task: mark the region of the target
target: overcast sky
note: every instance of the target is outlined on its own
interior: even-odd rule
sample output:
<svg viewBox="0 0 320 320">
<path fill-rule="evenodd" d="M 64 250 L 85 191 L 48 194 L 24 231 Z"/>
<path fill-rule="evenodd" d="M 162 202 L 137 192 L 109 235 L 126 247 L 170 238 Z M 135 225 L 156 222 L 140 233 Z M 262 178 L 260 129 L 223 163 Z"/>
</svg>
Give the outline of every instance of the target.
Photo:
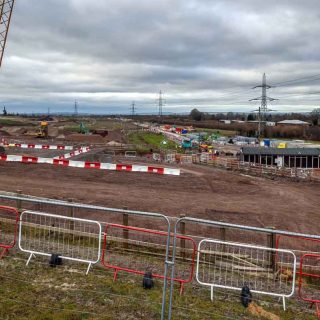
<svg viewBox="0 0 320 320">
<path fill-rule="evenodd" d="M 138 113 L 157 112 L 155 100 L 160 89 L 165 93 L 166 104 L 164 111 L 169 112 L 187 112 L 195 106 L 204 111 L 249 111 L 255 109 L 257 103 L 247 101 L 262 94 L 258 89 L 253 91 L 252 87 L 259 84 L 265 71 L 271 84 L 293 79 L 319 74 L 318 81 L 307 81 L 270 89 L 268 95 L 282 100 L 271 103 L 271 108 L 280 111 L 308 111 L 319 105 L 320 94 L 305 94 L 312 92 L 320 92 L 320 0 L 138 0 L 18 0 L 16 4 L 2 68 L 0 72 L 0 104 L 6 105 L 9 111 L 30 112 L 44 112 L 50 107 L 51 112 L 72 112 L 75 99 L 79 102 L 80 112 L 108 113 L 113 112 L 121 113 L 128 112 L 131 102 L 136 101 Z"/>
</svg>

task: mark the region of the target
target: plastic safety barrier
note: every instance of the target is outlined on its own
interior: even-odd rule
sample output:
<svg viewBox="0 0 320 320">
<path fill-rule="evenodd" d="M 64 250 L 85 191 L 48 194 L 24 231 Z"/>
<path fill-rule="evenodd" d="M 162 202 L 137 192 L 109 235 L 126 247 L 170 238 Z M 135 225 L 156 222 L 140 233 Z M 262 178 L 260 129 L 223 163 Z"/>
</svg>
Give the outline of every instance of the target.
<svg viewBox="0 0 320 320">
<path fill-rule="evenodd" d="M 5 146 L 8 147 L 12 147 L 26 149 L 34 149 L 51 150 L 73 150 L 73 146 L 54 145 L 42 145 L 30 144 L 12 143 L 6 143 Z"/>
<path fill-rule="evenodd" d="M 13 162 L 18 162 L 28 164 L 48 164 L 60 166 L 69 167 L 91 169 L 107 170 L 131 172 L 150 173 L 165 175 L 171 175 L 180 176 L 180 169 L 176 169 L 160 167 L 148 166 L 125 164 L 117 164 L 107 163 L 93 162 L 75 161 L 63 159 L 58 159 L 44 158 L 23 156 L 9 155 L 0 155 L 0 161 Z"/>
</svg>

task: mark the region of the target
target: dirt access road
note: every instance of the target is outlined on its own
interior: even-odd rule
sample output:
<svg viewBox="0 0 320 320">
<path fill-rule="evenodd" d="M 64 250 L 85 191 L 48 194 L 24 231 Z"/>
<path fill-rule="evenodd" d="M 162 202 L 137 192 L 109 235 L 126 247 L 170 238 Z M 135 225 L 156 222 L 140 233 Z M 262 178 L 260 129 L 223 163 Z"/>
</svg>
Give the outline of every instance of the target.
<svg viewBox="0 0 320 320">
<path fill-rule="evenodd" d="M 320 217 L 320 184 L 305 182 L 295 182 L 283 180 L 278 181 L 244 176 L 235 173 L 213 168 L 193 166 L 188 167 L 179 177 L 149 174 L 88 170 L 40 165 L 25 165 L 17 163 L 6 163 L 0 162 L 0 190 L 14 192 L 19 189 L 26 194 L 61 199 L 73 198 L 77 201 L 87 203 L 119 208 L 126 207 L 133 210 L 142 210 L 158 212 L 173 216 L 183 214 L 210 219 L 257 226 L 271 226 L 298 232 L 319 233 Z"/>
</svg>

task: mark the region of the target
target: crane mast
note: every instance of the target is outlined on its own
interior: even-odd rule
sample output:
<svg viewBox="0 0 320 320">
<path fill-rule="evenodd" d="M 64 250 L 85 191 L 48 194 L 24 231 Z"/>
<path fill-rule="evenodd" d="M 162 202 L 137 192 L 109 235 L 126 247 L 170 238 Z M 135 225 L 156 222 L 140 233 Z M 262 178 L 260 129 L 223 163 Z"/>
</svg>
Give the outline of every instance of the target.
<svg viewBox="0 0 320 320">
<path fill-rule="evenodd" d="M 0 66 L 1 68 L 3 57 L 3 56 L 6 44 L 8 33 L 11 20 L 13 8 L 15 0 L 0 0 Z"/>
</svg>

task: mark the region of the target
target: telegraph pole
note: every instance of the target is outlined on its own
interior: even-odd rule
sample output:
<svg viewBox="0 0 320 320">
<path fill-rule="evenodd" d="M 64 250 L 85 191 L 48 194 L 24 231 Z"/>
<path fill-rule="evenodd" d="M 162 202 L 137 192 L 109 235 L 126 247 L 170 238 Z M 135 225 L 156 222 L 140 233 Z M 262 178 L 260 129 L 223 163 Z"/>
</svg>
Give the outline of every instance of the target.
<svg viewBox="0 0 320 320">
<path fill-rule="evenodd" d="M 264 72 L 262 80 L 262 84 L 253 88 L 254 89 L 258 88 L 262 88 L 262 93 L 261 97 L 256 98 L 249 100 L 252 101 L 261 101 L 261 105 L 260 105 L 258 110 L 254 110 L 259 113 L 258 114 L 258 135 L 259 139 L 261 137 L 262 127 L 263 122 L 266 121 L 266 113 L 274 110 L 268 109 L 268 102 L 278 100 L 278 99 L 271 98 L 267 96 L 267 89 L 273 88 L 271 86 L 267 84 L 266 75 Z"/>
</svg>

